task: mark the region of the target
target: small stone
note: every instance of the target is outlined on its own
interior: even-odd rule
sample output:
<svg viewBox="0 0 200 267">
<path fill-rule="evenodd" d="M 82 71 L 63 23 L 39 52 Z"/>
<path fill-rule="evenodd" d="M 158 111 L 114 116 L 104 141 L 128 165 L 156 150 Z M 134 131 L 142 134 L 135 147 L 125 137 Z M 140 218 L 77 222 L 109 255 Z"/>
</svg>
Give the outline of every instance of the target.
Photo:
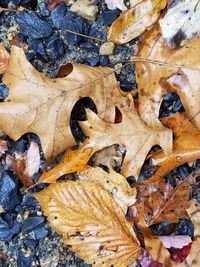
<svg viewBox="0 0 200 267">
<path fill-rule="evenodd" d="M 115 44 L 112 42 L 106 42 L 102 44 L 100 48 L 100 55 L 112 55 L 114 51 L 115 47 Z"/>
<path fill-rule="evenodd" d="M 43 43 L 41 39 L 33 39 L 28 42 L 30 43 L 28 43 L 30 48 L 34 51 L 37 58 L 44 62 L 47 62 L 48 61 L 48 57 Z"/>
<path fill-rule="evenodd" d="M 41 226 L 43 226 L 45 222 L 45 218 L 42 216 L 34 216 L 30 217 L 25 220 L 24 221 L 22 225 L 22 231 L 25 233 L 27 233 L 36 229 Z"/>
<path fill-rule="evenodd" d="M 44 38 L 50 36 L 52 32 L 52 28 L 50 24 L 40 18 L 39 17 L 35 12 L 29 13 L 25 11 L 21 11 L 23 12 L 19 12 L 15 17 L 15 19 L 21 31 L 25 35 L 30 37 L 34 39 Z"/>
<path fill-rule="evenodd" d="M 107 66 L 109 64 L 109 60 L 108 56 L 104 56 L 102 54 L 99 58 L 100 64 L 102 66 Z"/>
<path fill-rule="evenodd" d="M 35 237 L 38 241 L 39 240 L 47 236 L 49 232 L 48 231 L 47 229 L 43 228 L 39 229 L 36 229 L 35 232 Z"/>
<path fill-rule="evenodd" d="M 95 57 L 90 57 L 86 58 L 87 63 L 91 66 L 93 67 L 98 65 L 99 61 L 99 57 L 97 56 L 93 56 Z"/>
<path fill-rule="evenodd" d="M 118 18 L 120 14 L 120 10 L 118 9 L 110 10 L 106 9 L 102 11 L 100 15 L 101 20 L 104 25 L 109 26 Z"/>
<path fill-rule="evenodd" d="M 39 4 L 38 2 L 38 7 L 40 12 L 43 17 L 47 17 L 51 14 L 50 13 L 48 9 L 48 4 L 44 2 L 40 2 Z"/>
<path fill-rule="evenodd" d="M 12 226 L 8 224 L 10 223 L 6 221 L 1 219 L 0 222 L 0 240 L 3 241 L 10 241 L 13 237 L 14 235 L 18 234 L 21 230 L 21 223 L 17 223 Z"/>
<path fill-rule="evenodd" d="M 46 49 L 48 56 L 51 61 L 55 61 L 59 59 L 63 56 L 65 51 L 64 42 L 60 39 L 58 35 L 55 34 L 49 37 L 45 40 L 46 45 Z"/>
<path fill-rule="evenodd" d="M 1 84 L 0 85 L 0 100 L 3 100 L 7 97 L 9 93 L 8 89 L 5 85 Z"/>
<path fill-rule="evenodd" d="M 18 184 L 15 179 L 10 172 L 6 171 L 3 171 L 0 178 L 0 204 L 3 208 L 4 210 L 8 211 L 13 210 L 15 206 L 19 203 L 20 203 L 20 199 L 18 191 Z"/>
<path fill-rule="evenodd" d="M 37 6 L 37 0 L 22 0 L 20 4 L 21 6 L 27 8 L 28 9 L 35 10 L 35 9 Z"/>
<path fill-rule="evenodd" d="M 93 21 L 96 19 L 98 12 L 98 6 L 94 4 L 92 4 L 90 0 L 78 0 L 71 6 L 70 10 L 79 16 L 80 16 L 86 19 Z"/>
<path fill-rule="evenodd" d="M 37 246 L 38 242 L 38 241 L 35 240 L 30 238 L 28 238 L 24 240 L 24 245 L 28 248 L 32 249 L 32 250 Z"/>
<path fill-rule="evenodd" d="M 80 48 L 83 49 L 84 49 L 91 52 L 98 52 L 99 51 L 98 46 L 91 42 L 87 41 L 88 42 L 83 42 L 80 44 Z"/>
<path fill-rule="evenodd" d="M 26 255 L 21 251 L 19 251 L 17 262 L 17 267 L 32 267 L 32 261 L 33 261 L 32 257 Z"/>
<path fill-rule="evenodd" d="M 64 18 L 68 11 L 66 4 L 62 3 L 60 4 L 56 7 L 56 8 L 52 10 L 51 15 L 52 22 L 54 26 L 58 29 L 61 29 L 62 27 L 62 25 L 65 19 Z"/>
</svg>

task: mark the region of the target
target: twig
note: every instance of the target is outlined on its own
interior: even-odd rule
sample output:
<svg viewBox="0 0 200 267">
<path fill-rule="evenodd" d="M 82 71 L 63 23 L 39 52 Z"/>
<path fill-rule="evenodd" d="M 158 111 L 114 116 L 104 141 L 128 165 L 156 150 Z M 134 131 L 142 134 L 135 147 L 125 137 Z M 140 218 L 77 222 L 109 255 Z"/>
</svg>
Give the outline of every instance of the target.
<svg viewBox="0 0 200 267">
<path fill-rule="evenodd" d="M 68 32 L 73 34 L 78 35 L 82 37 L 94 40 L 100 42 L 106 42 L 106 40 L 104 40 L 94 37 L 88 35 L 80 34 L 82 33 L 77 33 L 77 32 L 66 29 L 63 30 L 66 32 Z"/>
</svg>

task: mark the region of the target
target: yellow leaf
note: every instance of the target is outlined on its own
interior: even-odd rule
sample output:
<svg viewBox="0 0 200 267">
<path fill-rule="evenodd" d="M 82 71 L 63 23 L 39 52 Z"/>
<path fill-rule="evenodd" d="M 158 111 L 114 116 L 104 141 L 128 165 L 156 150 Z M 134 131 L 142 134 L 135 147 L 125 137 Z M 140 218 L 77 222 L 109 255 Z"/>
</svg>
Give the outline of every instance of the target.
<svg viewBox="0 0 200 267">
<path fill-rule="evenodd" d="M 76 182 L 69 181 L 64 183 L 58 183 L 50 186 L 46 189 L 39 193 L 35 194 L 35 196 L 38 200 L 53 229 L 61 235 L 64 241 L 65 245 L 69 246 L 71 250 L 75 251 L 77 255 L 87 262 L 95 266 L 106 266 L 125 267 L 132 263 L 140 255 L 141 251 L 137 238 L 131 227 L 127 222 L 121 209 L 115 202 L 111 194 L 99 185 L 94 183 L 78 181 Z"/>
<path fill-rule="evenodd" d="M 114 121 L 115 113 L 115 100 L 121 96 L 119 92 L 118 84 L 116 80 L 112 69 L 105 67 L 92 68 L 84 65 L 72 64 L 68 64 L 69 74 L 67 77 L 52 79 L 45 77 L 44 74 L 40 73 L 28 62 L 22 49 L 17 47 L 12 47 L 10 62 L 5 74 L 3 80 L 9 89 L 9 95 L 3 103 L 0 103 L 0 129 L 5 133 L 15 140 L 19 139 L 24 133 L 31 132 L 37 134 L 40 138 L 46 158 L 50 160 L 68 147 L 73 146 L 75 142 L 70 129 L 70 115 L 73 107 L 80 98 L 89 96 L 96 104 L 99 116 L 108 121 Z"/>
<path fill-rule="evenodd" d="M 122 209 L 125 215 L 127 211 L 127 207 L 133 205 L 136 201 L 136 196 L 137 192 L 135 188 L 131 188 L 126 180 L 126 178 L 119 174 L 114 171 L 110 168 L 109 173 L 105 172 L 101 168 L 97 167 L 95 168 L 91 168 L 86 170 L 79 173 L 78 174 L 80 180 L 85 181 L 93 182 L 93 183 L 101 185 L 104 188 L 111 192 L 116 202 Z"/>
<path fill-rule="evenodd" d="M 139 36 L 140 35 L 158 20 L 161 10 L 164 9 L 167 3 L 167 0 L 136 0 L 138 1 L 134 1 L 134 6 L 129 10 L 116 19 L 109 29 L 108 38 L 108 40 L 118 44 L 122 44 L 126 43 Z"/>
</svg>

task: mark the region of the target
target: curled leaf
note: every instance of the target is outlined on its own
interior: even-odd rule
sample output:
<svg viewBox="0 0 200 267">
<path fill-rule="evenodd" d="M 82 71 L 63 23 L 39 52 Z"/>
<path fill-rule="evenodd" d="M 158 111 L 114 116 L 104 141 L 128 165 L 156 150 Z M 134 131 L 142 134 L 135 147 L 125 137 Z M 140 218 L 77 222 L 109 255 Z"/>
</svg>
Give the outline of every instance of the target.
<svg viewBox="0 0 200 267">
<path fill-rule="evenodd" d="M 127 222 L 121 209 L 115 202 L 111 194 L 96 183 L 78 181 L 76 182 L 69 181 L 64 183 L 58 183 L 50 186 L 46 189 L 34 195 L 39 201 L 39 202 L 53 229 L 61 235 L 64 241 L 65 245 L 69 246 L 71 250 L 75 251 L 78 256 L 94 266 L 106 266 L 125 267 L 135 261 L 141 252 L 140 246 L 135 234 L 130 226 Z"/>
</svg>

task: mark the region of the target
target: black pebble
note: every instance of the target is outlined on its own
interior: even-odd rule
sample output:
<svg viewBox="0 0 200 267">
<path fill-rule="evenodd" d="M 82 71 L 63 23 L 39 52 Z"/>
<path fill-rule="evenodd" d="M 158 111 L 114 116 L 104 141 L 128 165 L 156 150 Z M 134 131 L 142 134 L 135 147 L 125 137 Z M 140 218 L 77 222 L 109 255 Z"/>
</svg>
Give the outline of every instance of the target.
<svg viewBox="0 0 200 267">
<path fill-rule="evenodd" d="M 86 58 L 85 57 L 86 62 L 91 66 L 93 67 L 98 65 L 100 59 L 99 56 L 94 56 Z"/>
<path fill-rule="evenodd" d="M 175 235 L 188 235 L 192 237 L 194 236 L 194 226 L 191 220 L 187 219 L 183 220 L 180 220 L 180 221 L 176 226 L 173 233 Z"/>
<path fill-rule="evenodd" d="M 25 233 L 27 233 L 34 230 L 39 227 L 44 225 L 45 221 L 45 218 L 42 216 L 31 216 L 33 217 L 29 217 L 25 220 L 24 221 L 22 225 L 22 231 Z"/>
<path fill-rule="evenodd" d="M 39 4 L 38 2 L 38 7 L 40 12 L 43 17 L 47 17 L 51 14 L 50 13 L 48 9 L 48 4 L 44 2 L 40 2 Z"/>
<path fill-rule="evenodd" d="M 14 208 L 20 201 L 20 199 L 18 189 L 18 184 L 16 181 L 16 180 L 10 172 L 4 171 L 2 172 L 0 179 L 0 205 L 7 211 L 14 209 Z"/>
<path fill-rule="evenodd" d="M 8 140 L 8 148 L 9 150 L 13 150 L 17 152 L 22 153 L 26 151 L 28 147 L 27 141 L 22 138 L 18 141 Z"/>
<path fill-rule="evenodd" d="M 192 196 L 192 197 L 196 199 L 198 203 L 199 202 L 200 204 L 200 188 L 197 188 L 193 191 Z"/>
<path fill-rule="evenodd" d="M 29 257 L 25 256 L 25 254 L 21 251 L 19 251 L 18 256 L 17 263 L 17 267 L 31 267 L 33 266 L 32 263 L 33 260 L 32 257 Z"/>
<path fill-rule="evenodd" d="M 45 39 L 46 49 L 49 59 L 49 60 L 54 62 L 55 61 L 59 59 L 64 55 L 65 49 L 63 41 L 60 39 L 58 35 L 55 34 Z"/>
<path fill-rule="evenodd" d="M 37 229 L 33 232 L 35 232 L 35 237 L 38 241 L 39 240 L 47 236 L 49 232 L 48 231 L 48 230 L 44 228 L 39 228 L 41 229 Z"/>
<path fill-rule="evenodd" d="M 105 55 L 100 55 L 99 60 L 99 62 L 101 66 L 105 66 L 109 65 L 109 57 Z"/>
<path fill-rule="evenodd" d="M 41 39 L 31 39 L 28 43 L 30 48 L 34 51 L 36 56 L 37 56 L 37 58 L 44 62 L 47 62 L 48 61 L 48 57 L 43 43 Z"/>
<path fill-rule="evenodd" d="M 5 99 L 8 95 L 9 93 L 8 89 L 5 85 L 1 84 L 0 85 L 0 101 Z"/>
<path fill-rule="evenodd" d="M 15 19 L 20 28 L 21 32 L 23 32 L 23 34 L 30 37 L 34 39 L 44 38 L 50 36 L 52 32 L 52 28 L 50 24 L 40 18 L 39 17 L 35 12 L 29 13 L 25 11 L 21 12 L 19 12 L 15 17 Z"/>
<path fill-rule="evenodd" d="M 104 25 L 109 26 L 118 18 L 120 14 L 120 10 L 118 9 L 111 10 L 107 9 L 106 9 L 102 11 L 100 15 L 101 20 Z"/>
</svg>

